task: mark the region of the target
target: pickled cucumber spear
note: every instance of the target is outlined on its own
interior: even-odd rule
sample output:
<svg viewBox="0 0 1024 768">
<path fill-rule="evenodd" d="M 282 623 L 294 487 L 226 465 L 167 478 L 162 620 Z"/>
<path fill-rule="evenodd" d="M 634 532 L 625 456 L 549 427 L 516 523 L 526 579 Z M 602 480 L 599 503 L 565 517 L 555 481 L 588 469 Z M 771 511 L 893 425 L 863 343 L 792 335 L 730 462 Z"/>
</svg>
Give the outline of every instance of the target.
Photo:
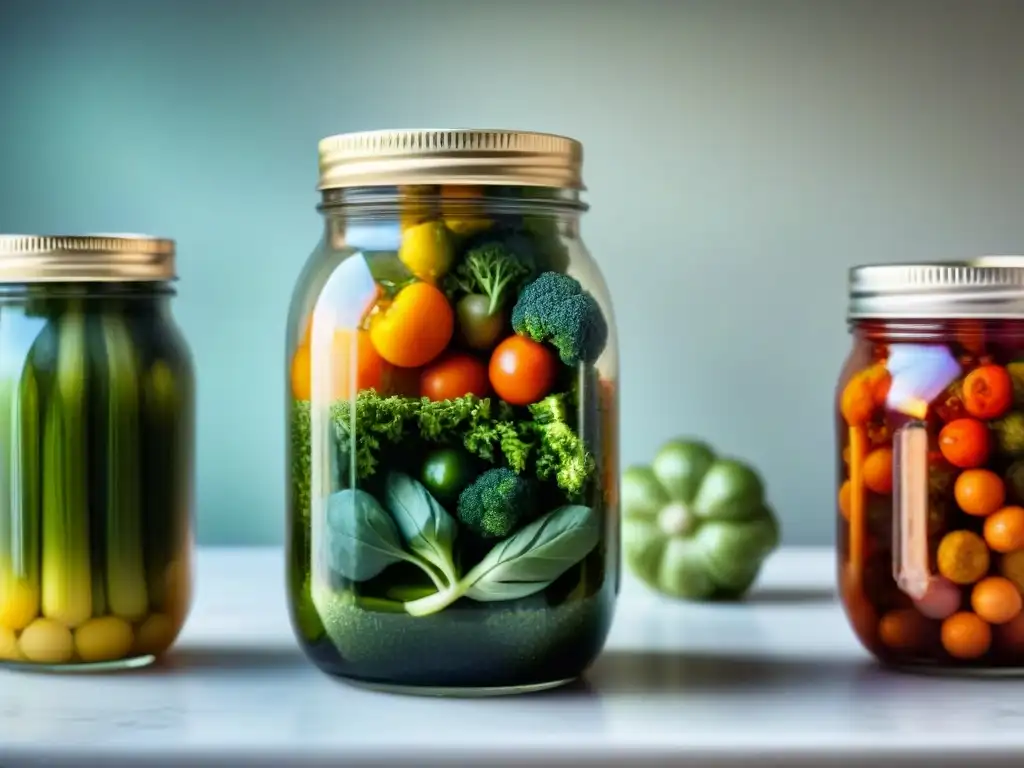
<svg viewBox="0 0 1024 768">
<path fill-rule="evenodd" d="M 115 311 L 104 313 L 101 319 L 103 346 L 107 363 L 106 394 L 107 398 L 106 449 L 106 581 L 106 601 L 110 613 L 131 621 L 141 619 L 149 611 L 142 543 L 142 530 L 140 436 L 140 385 L 133 338 L 123 315 Z"/>
<path fill-rule="evenodd" d="M 0 371 L 0 598 L 0 625 L 13 630 L 23 629 L 39 613 L 39 392 L 36 376 L 30 360 L 33 342 L 42 328 L 42 320 L 24 317 L 22 307 L 7 307 L 0 311 L 0 346 L 3 350 L 4 370 Z"/>
<path fill-rule="evenodd" d="M 73 304 L 59 317 L 56 369 L 47 407 L 43 432 L 42 551 L 42 608 L 45 615 L 69 627 L 76 627 L 90 618 L 92 611 L 85 414 L 87 365 L 86 327 L 84 314 L 78 304 Z"/>
<path fill-rule="evenodd" d="M 190 507 L 188 499 L 191 489 L 188 482 L 190 425 L 184 385 L 166 360 L 158 359 L 150 367 L 144 378 L 144 401 L 147 431 L 147 488 L 153 507 L 146 521 L 146 563 L 149 594 L 154 607 L 161 610 L 165 608 L 167 600 L 181 598 L 166 592 L 175 586 L 167 584 L 167 568 L 185 545 L 184 537 Z"/>
</svg>

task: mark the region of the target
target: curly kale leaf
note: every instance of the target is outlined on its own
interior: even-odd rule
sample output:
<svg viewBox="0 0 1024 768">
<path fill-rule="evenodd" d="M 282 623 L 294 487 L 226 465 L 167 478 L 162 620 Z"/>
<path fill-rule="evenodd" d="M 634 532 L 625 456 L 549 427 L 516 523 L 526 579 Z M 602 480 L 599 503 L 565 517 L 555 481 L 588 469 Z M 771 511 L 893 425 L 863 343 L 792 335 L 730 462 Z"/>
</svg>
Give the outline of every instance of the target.
<svg viewBox="0 0 1024 768">
<path fill-rule="evenodd" d="M 537 403 L 530 405 L 529 410 L 533 417 L 532 428 L 538 438 L 536 464 L 537 477 L 543 480 L 553 478 L 570 500 L 577 499 L 583 494 L 586 484 L 596 469 L 596 462 L 593 454 L 588 451 L 578 432 L 569 422 L 571 411 L 567 403 L 566 393 L 557 393 L 546 397 Z"/>
<path fill-rule="evenodd" d="M 416 413 L 418 400 L 397 396 L 383 397 L 368 389 L 357 396 L 354 414 L 351 401 L 339 401 L 331 407 L 331 423 L 334 429 L 341 467 L 346 466 L 351 460 L 349 453 L 350 446 L 355 445 L 355 476 L 360 479 L 374 475 L 379 467 L 379 453 L 384 445 L 397 443 L 403 436 Z"/>
</svg>

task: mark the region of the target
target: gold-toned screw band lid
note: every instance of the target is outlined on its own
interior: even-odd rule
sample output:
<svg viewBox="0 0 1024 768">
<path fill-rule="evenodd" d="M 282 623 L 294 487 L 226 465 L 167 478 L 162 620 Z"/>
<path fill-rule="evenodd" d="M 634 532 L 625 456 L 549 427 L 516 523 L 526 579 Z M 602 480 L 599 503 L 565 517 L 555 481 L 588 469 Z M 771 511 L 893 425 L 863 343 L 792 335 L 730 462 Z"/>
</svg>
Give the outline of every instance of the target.
<svg viewBox="0 0 1024 768">
<path fill-rule="evenodd" d="M 324 138 L 319 142 L 320 190 L 367 186 L 432 185 L 492 185 L 531 186 L 585 190 L 582 178 L 582 145 L 576 140 L 551 134 L 505 130 L 465 129 L 406 129 L 349 133 Z"/>
<path fill-rule="evenodd" d="M 168 281 L 176 279 L 175 244 L 173 240 L 133 234 L 61 235 L 0 235 L 0 283 L 81 282 L 125 282 Z"/>
<path fill-rule="evenodd" d="M 1019 260 L 1007 257 L 983 257 L 971 261 L 859 266 L 850 270 L 848 319 L 852 320 L 867 319 L 974 319 L 1024 318 L 1024 267 Z"/>
</svg>

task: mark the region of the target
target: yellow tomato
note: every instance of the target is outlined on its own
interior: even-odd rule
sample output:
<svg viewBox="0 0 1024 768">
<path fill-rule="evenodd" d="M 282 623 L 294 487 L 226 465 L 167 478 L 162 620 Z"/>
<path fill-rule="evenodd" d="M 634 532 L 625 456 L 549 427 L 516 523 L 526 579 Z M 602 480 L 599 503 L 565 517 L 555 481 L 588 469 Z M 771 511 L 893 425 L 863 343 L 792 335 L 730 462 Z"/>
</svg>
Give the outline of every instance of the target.
<svg viewBox="0 0 1024 768">
<path fill-rule="evenodd" d="M 448 232 L 442 222 L 428 221 L 408 228 L 402 234 L 402 240 L 398 253 L 399 258 L 409 271 L 419 279 L 434 283 L 451 269 L 454 259 L 454 253 Z"/>
</svg>

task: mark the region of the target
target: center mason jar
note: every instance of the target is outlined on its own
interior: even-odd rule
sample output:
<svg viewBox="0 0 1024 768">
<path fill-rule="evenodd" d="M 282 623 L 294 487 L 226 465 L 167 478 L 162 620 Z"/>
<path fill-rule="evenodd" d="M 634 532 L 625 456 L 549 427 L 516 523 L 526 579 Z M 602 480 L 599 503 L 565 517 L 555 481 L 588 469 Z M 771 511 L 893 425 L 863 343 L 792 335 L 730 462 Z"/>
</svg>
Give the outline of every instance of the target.
<svg viewBox="0 0 1024 768">
<path fill-rule="evenodd" d="M 320 187 L 324 233 L 295 287 L 287 329 L 288 497 L 288 580 L 293 626 L 306 653 L 323 671 L 366 686 L 396 691 L 462 695 L 525 692 L 558 686 L 579 676 L 599 654 L 608 633 L 619 583 L 617 428 L 617 356 L 612 309 L 603 277 L 579 237 L 582 149 L 575 140 L 544 134 L 481 130 L 403 131 L 344 134 L 320 142 Z"/>
<path fill-rule="evenodd" d="M 840 591 L 848 618 L 861 643 L 882 662 L 893 667 L 968 672 L 1024 670 L 1024 326 L 1024 269 L 1012 259 L 991 258 L 970 262 L 857 267 L 851 272 L 849 317 L 854 341 L 837 389 L 837 507 Z"/>
</svg>

